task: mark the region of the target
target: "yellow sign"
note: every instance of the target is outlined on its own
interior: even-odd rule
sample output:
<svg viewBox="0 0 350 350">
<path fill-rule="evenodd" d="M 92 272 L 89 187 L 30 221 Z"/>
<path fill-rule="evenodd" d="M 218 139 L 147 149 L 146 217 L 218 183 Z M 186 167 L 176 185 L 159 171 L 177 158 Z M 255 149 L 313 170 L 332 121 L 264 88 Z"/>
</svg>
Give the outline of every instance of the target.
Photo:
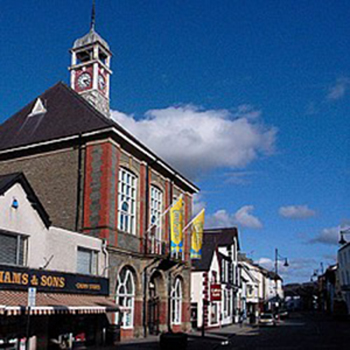
<svg viewBox="0 0 350 350">
<path fill-rule="evenodd" d="M 171 233 L 171 252 L 180 253 L 183 251 L 183 200 L 181 196 L 176 203 L 173 206 L 170 211 Z"/>
<path fill-rule="evenodd" d="M 194 259 L 201 259 L 202 252 L 203 234 L 204 226 L 205 214 L 205 210 L 203 209 L 195 218 L 192 223 L 191 238 L 191 258 Z"/>
</svg>

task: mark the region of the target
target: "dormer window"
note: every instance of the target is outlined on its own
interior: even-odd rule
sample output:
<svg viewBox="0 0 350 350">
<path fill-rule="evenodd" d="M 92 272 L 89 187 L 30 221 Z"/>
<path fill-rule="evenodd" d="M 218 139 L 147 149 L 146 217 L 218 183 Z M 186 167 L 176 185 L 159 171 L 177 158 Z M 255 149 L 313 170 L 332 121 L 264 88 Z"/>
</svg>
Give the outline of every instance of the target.
<svg viewBox="0 0 350 350">
<path fill-rule="evenodd" d="M 33 108 L 31 112 L 28 116 L 29 117 L 31 117 L 45 114 L 47 111 L 41 99 L 39 98 L 38 98 L 35 103 Z"/>
</svg>

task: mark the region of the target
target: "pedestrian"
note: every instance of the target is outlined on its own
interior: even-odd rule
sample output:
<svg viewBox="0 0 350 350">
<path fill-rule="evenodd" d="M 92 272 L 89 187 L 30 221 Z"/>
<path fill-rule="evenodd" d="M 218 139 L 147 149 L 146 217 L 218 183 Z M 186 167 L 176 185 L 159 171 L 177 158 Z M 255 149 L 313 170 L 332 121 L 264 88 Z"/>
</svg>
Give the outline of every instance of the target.
<svg viewBox="0 0 350 350">
<path fill-rule="evenodd" d="M 243 324 L 244 317 L 244 313 L 245 312 L 241 311 L 240 310 L 239 319 L 240 328 L 242 328 Z"/>
</svg>

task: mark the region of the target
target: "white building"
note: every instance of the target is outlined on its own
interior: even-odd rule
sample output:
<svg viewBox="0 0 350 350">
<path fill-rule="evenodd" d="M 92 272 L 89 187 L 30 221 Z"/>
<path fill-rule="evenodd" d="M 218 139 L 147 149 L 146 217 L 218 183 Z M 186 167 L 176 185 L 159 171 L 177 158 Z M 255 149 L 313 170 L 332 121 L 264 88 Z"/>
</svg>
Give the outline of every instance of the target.
<svg viewBox="0 0 350 350">
<path fill-rule="evenodd" d="M 231 324 L 238 321 L 238 317 L 240 310 L 238 291 L 239 282 L 238 253 L 239 248 L 238 233 L 236 228 L 205 230 L 204 235 L 202 253 L 202 259 L 193 261 L 193 270 L 191 274 L 191 304 L 192 326 L 196 328 L 202 327 L 204 322 L 205 328 L 219 327 Z"/>
<path fill-rule="evenodd" d="M 338 260 L 338 274 L 340 287 L 343 298 L 347 305 L 347 310 L 349 315 L 350 313 L 350 242 L 342 246 L 338 251 L 337 262 Z"/>
<path fill-rule="evenodd" d="M 51 226 L 47 213 L 23 174 L 18 173 L 0 176 L 0 340 L 12 338 L 18 340 L 24 338 L 22 319 L 28 314 L 37 316 L 31 325 L 31 348 L 47 348 L 51 338 L 58 338 L 67 332 L 63 323 L 72 324 L 68 332 L 71 337 L 79 333 L 85 333 L 88 341 L 97 344 L 102 341 L 103 328 L 108 327 L 107 310 L 111 313 L 118 310 L 115 304 L 106 297 L 109 293 L 108 279 L 102 277 L 107 273 L 108 257 L 103 240 Z M 36 288 L 36 297 L 31 308 L 27 308 L 28 288 Z M 7 326 L 11 317 L 11 327 Z M 96 327 L 91 330 L 92 322 Z"/>
</svg>

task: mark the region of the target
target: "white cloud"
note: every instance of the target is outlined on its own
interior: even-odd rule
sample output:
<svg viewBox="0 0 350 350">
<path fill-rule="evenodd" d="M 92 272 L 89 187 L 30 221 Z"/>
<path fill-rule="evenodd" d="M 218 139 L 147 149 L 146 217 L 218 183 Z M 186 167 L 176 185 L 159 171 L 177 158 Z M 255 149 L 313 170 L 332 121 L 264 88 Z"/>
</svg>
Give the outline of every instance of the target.
<svg viewBox="0 0 350 350">
<path fill-rule="evenodd" d="M 213 214 L 207 217 L 206 224 L 207 227 L 217 227 L 215 228 L 224 227 L 228 227 L 237 226 L 249 228 L 254 229 L 259 229 L 263 226 L 260 220 L 255 216 L 250 213 L 254 210 L 254 206 L 248 205 L 239 209 L 236 213 L 230 214 L 226 210 L 222 209 L 217 211 Z"/>
<path fill-rule="evenodd" d="M 206 203 L 203 199 L 203 197 L 201 193 L 200 193 L 193 195 L 193 216 L 197 215 L 200 211 L 206 207 Z"/>
<path fill-rule="evenodd" d="M 117 111 L 111 111 L 112 118 L 141 140 L 164 159 L 186 175 L 193 177 L 197 176 L 202 172 L 208 171 L 218 168 L 243 168 L 260 156 L 271 154 L 274 150 L 277 129 L 273 127 L 267 127 L 261 120 L 260 116 L 261 112 L 248 105 L 239 106 L 236 111 L 222 110 L 206 110 L 191 104 L 177 107 L 173 106 L 162 109 L 149 110 L 142 119 L 137 119 L 132 115 L 127 115 Z"/>
<path fill-rule="evenodd" d="M 284 217 L 286 218 L 297 219 L 303 219 L 311 217 L 316 215 L 316 212 L 308 207 L 307 205 L 293 205 L 289 206 L 279 207 L 279 214 Z"/>
<path fill-rule="evenodd" d="M 321 231 L 316 237 L 310 240 L 309 239 L 309 243 L 317 244 L 317 243 L 329 245 L 338 245 L 339 237 L 340 239 L 339 234 L 340 230 L 339 227 L 333 227 L 329 228 L 326 228 Z"/>
<path fill-rule="evenodd" d="M 344 97 L 344 96 L 348 89 L 350 85 L 350 79 L 345 77 L 341 77 L 343 78 L 338 78 L 336 82 L 329 90 L 327 97 L 328 100 L 338 100 Z"/>
<path fill-rule="evenodd" d="M 244 227 L 257 229 L 262 228 L 262 224 L 260 220 L 250 213 L 254 210 L 254 206 L 250 205 L 246 205 L 248 206 L 244 206 L 240 209 L 234 214 L 235 219 L 238 225 Z"/>
</svg>

